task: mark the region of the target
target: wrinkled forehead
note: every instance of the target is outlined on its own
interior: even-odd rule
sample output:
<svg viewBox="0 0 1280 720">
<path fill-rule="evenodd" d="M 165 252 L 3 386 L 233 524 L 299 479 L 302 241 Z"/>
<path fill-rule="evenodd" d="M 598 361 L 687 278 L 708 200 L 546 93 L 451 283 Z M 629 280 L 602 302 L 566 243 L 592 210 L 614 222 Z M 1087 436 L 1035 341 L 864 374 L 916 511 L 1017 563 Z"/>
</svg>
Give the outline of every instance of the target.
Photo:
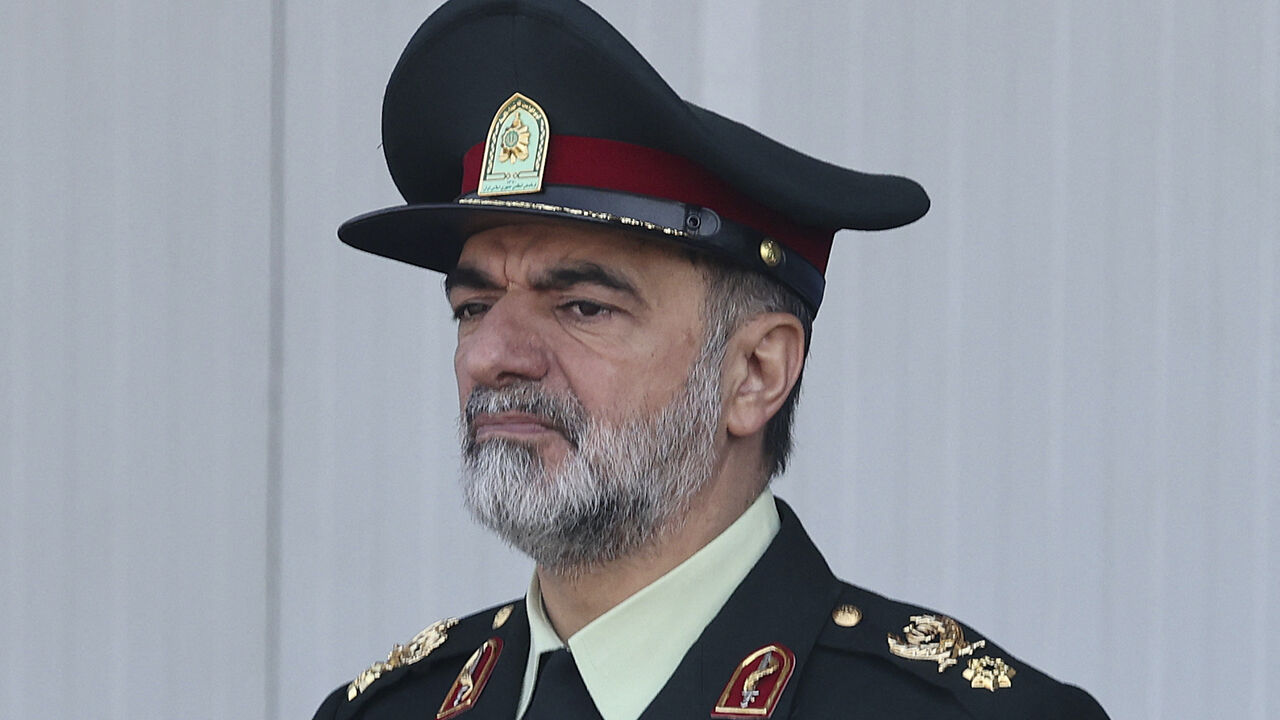
<svg viewBox="0 0 1280 720">
<path fill-rule="evenodd" d="M 700 260 L 688 249 L 644 235 L 608 228 L 597 228 L 574 223 L 545 221 L 500 226 L 472 234 L 465 242 L 457 264 L 459 268 L 480 270 L 488 274 L 520 275 L 564 264 L 593 264 L 624 274 L 637 283 L 666 285 L 691 284 L 699 296 L 705 284 Z"/>
</svg>

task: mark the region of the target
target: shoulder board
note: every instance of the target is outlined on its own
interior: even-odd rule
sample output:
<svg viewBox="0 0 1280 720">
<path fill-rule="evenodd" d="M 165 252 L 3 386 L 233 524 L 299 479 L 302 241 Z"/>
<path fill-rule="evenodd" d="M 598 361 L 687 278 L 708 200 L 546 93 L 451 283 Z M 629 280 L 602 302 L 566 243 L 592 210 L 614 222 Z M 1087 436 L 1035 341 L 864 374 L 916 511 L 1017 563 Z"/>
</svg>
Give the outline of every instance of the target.
<svg viewBox="0 0 1280 720">
<path fill-rule="evenodd" d="M 346 701 L 337 703 L 335 718 L 351 718 L 373 696 L 396 684 L 413 669 L 424 667 L 462 655 L 472 653 L 476 645 L 492 634 L 493 629 L 505 623 L 515 607 L 523 608 L 523 600 L 518 600 L 481 611 L 462 619 L 450 618 L 432 623 L 404 645 L 394 645 L 386 660 L 375 662 L 335 695 L 341 694 Z"/>
<path fill-rule="evenodd" d="M 971 628 L 934 611 L 901 603 L 851 585 L 845 585 L 838 604 L 817 642 L 826 648 L 879 657 L 898 668 L 948 692 L 974 718 L 1015 717 L 1105 719 L 1106 715 L 1086 692 L 1058 682 L 1014 657 Z"/>
</svg>

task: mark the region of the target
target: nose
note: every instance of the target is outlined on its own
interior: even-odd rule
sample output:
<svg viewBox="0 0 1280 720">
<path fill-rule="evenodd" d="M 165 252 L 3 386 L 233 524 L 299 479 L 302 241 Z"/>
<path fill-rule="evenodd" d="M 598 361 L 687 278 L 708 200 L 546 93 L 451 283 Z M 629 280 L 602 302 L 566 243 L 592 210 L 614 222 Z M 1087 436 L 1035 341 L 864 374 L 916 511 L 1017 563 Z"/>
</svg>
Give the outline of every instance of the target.
<svg viewBox="0 0 1280 720">
<path fill-rule="evenodd" d="M 460 386 L 476 386 L 501 387 L 517 382 L 542 380 L 548 372 L 550 362 L 548 348 L 539 330 L 535 314 L 523 305 L 519 296 L 509 294 L 496 301 L 472 326 L 460 334 L 455 354 L 455 369 Z"/>
</svg>

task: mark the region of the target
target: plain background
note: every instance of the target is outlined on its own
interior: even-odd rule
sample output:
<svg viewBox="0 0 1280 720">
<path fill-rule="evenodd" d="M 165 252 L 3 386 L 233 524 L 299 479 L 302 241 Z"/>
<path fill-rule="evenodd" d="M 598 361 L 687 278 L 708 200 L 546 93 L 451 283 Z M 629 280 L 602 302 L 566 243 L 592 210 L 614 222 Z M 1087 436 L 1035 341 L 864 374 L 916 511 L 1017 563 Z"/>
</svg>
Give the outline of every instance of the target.
<svg viewBox="0 0 1280 720">
<path fill-rule="evenodd" d="M 1280 361 L 1280 6 L 1276 1 L 842 2 L 599 0 L 596 4 L 685 96 L 831 162 L 919 178 L 935 200 L 927 218 L 899 232 L 839 235 L 800 409 L 796 463 L 774 490 L 792 502 L 839 574 L 853 582 L 959 616 L 1026 661 L 1091 690 L 1116 718 L 1273 718 L 1280 714 L 1280 685 L 1274 678 L 1280 591 Z M 0 7 L 0 718 L 308 718 L 324 695 L 430 622 L 522 595 L 530 564 L 469 524 L 457 493 L 452 335 L 438 276 L 347 249 L 333 234 L 346 217 L 398 202 L 378 149 L 380 92 L 403 45 L 436 2 L 6 0 Z"/>
</svg>

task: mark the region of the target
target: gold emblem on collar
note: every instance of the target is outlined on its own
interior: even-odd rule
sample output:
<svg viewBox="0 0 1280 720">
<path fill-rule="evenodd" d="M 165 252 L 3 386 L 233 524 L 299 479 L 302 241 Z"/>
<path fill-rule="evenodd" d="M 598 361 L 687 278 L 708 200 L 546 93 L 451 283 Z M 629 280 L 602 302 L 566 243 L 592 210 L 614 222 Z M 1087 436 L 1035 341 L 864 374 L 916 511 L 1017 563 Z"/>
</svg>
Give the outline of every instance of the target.
<svg viewBox="0 0 1280 720">
<path fill-rule="evenodd" d="M 911 660 L 924 660 L 938 662 L 938 673 L 957 663 L 960 657 L 971 655 L 973 651 L 986 645 L 983 639 L 971 644 L 965 641 L 963 631 L 957 622 L 949 617 L 929 615 L 910 616 L 910 623 L 904 627 L 905 639 L 889 634 L 887 638 L 890 651 L 896 656 Z"/>
<path fill-rule="evenodd" d="M 795 654 L 789 649 L 777 643 L 761 647 L 743 659 L 731 676 L 711 714 L 712 718 L 770 718 L 795 667 Z"/>
<path fill-rule="evenodd" d="M 545 112 L 534 100 L 516 92 L 499 108 L 492 121 L 485 143 L 477 194 L 481 196 L 506 195 L 539 192 L 542 188 L 550 131 Z"/>
<path fill-rule="evenodd" d="M 447 630 L 457 624 L 457 618 L 449 618 L 432 624 L 419 633 L 406 645 L 395 645 L 385 661 L 376 662 L 358 676 L 348 686 L 348 700 L 352 701 L 382 675 L 397 668 L 418 662 L 444 643 L 447 638 Z"/>
<path fill-rule="evenodd" d="M 969 660 L 967 669 L 962 672 L 964 679 L 969 680 L 972 688 L 978 689 L 985 688 L 992 692 L 999 688 L 1011 688 L 1011 680 L 1016 674 L 1016 670 L 1008 666 L 1003 659 L 985 656 L 981 658 L 974 658 Z"/>
<path fill-rule="evenodd" d="M 436 716 L 436 720 L 448 720 L 472 708 L 478 700 L 483 689 L 497 662 L 503 646 L 501 638 L 492 637 L 479 647 L 463 666 L 443 702 Z"/>
</svg>

